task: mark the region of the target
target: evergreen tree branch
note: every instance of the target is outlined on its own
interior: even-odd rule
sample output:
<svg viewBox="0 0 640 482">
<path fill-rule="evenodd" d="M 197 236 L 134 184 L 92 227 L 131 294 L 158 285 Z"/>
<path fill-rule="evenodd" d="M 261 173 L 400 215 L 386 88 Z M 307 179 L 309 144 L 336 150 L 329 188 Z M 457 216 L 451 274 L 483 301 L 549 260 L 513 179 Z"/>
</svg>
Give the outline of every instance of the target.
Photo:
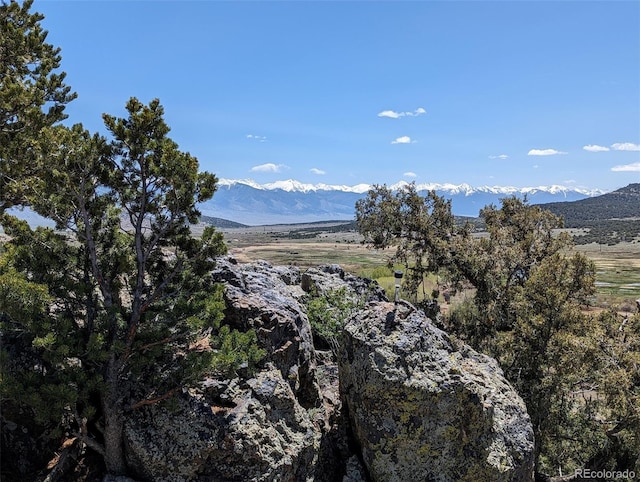
<svg viewBox="0 0 640 482">
<path fill-rule="evenodd" d="M 176 387 L 155 398 L 141 400 L 133 404 L 128 408 L 131 410 L 135 410 L 140 408 L 144 406 L 154 405 L 160 402 L 168 399 L 175 395 L 182 387 Z"/>
</svg>

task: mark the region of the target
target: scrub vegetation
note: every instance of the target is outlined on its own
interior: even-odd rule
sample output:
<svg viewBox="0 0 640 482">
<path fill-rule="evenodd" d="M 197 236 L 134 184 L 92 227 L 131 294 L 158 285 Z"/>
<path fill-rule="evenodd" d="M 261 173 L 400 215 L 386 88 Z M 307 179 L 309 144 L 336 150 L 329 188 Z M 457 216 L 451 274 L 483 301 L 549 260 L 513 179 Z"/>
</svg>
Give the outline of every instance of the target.
<svg viewBox="0 0 640 482">
<path fill-rule="evenodd" d="M 376 249 L 390 248 L 393 252 L 390 262 L 403 264 L 407 272 L 406 291 L 416 300 L 429 296 L 424 284 L 428 274 L 439 276 L 450 291 L 468 290 L 469 296 L 464 302 L 452 307 L 446 316 L 436 318 L 444 329 L 497 360 L 507 377 L 525 401 L 534 426 L 536 467 L 541 476 L 545 474 L 571 473 L 579 468 L 640 469 L 640 426 L 638 416 L 640 393 L 640 314 L 620 314 L 609 310 L 592 315 L 587 311 L 596 292 L 596 264 L 584 254 L 575 250 L 569 233 L 557 231 L 563 227 L 562 219 L 549 211 L 516 198 L 504 198 L 500 207 L 490 205 L 481 210 L 480 216 L 486 225 L 487 236 L 474 236 L 470 226 L 457 226 L 453 221 L 448 203 L 433 192 L 422 198 L 416 191 L 414 185 L 410 185 L 394 193 L 384 186 L 376 186 L 356 206 L 358 227 L 366 242 Z M 433 291 L 434 303 L 440 293 Z"/>
</svg>

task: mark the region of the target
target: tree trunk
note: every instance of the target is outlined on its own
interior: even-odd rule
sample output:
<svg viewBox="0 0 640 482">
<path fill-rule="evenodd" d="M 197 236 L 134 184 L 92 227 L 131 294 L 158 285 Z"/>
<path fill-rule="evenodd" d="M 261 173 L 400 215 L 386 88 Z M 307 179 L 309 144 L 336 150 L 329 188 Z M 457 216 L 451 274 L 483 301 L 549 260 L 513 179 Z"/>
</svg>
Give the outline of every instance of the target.
<svg viewBox="0 0 640 482">
<path fill-rule="evenodd" d="M 123 410 L 123 403 L 118 388 L 118 373 L 117 364 L 113 355 L 108 364 L 106 379 L 106 383 L 107 387 L 102 400 L 104 419 L 105 423 L 104 436 L 104 440 L 105 452 L 104 459 L 107 471 L 110 475 L 126 475 L 127 469 L 123 446 L 123 427 L 124 423 Z"/>
</svg>

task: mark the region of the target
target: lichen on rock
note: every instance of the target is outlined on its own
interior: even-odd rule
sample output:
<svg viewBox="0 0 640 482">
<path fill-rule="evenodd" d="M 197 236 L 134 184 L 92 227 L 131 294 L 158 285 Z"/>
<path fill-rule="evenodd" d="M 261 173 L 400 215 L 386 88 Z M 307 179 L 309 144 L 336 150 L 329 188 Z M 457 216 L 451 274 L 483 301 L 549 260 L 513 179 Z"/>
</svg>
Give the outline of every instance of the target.
<svg viewBox="0 0 640 482">
<path fill-rule="evenodd" d="M 170 407 L 160 404 L 128 413 L 125 428 L 127 460 L 139 480 L 170 481 L 210 480 L 214 481 L 367 482 L 392 481 L 498 481 L 531 482 L 533 478 L 533 432 L 523 401 L 506 381 L 496 361 L 454 341 L 408 303 L 390 304 L 371 282 L 348 275 L 335 265 L 311 269 L 301 273 L 297 267 L 275 267 L 263 262 L 242 265 L 223 258 L 212 276 L 225 285 L 226 321 L 239 329 L 256 329 L 259 344 L 268 354 L 255 373 L 228 379 L 212 377 L 202 381 L 199 388 L 183 391 Z M 305 304 L 311 290 L 321 293 L 343 288 L 347 296 L 363 296 L 370 301 L 344 326 L 337 362 L 332 352 L 315 350 Z"/>
<path fill-rule="evenodd" d="M 425 480 L 442 482 L 465 481 L 533 481 L 533 431 L 524 403 L 505 379 L 495 360 L 474 351 L 465 345 L 453 343 L 447 334 L 435 327 L 427 317 L 407 303 L 397 304 L 380 302 L 370 304 L 346 325 L 339 354 L 340 385 L 354 437 L 361 448 L 363 460 L 373 481 Z"/>
</svg>

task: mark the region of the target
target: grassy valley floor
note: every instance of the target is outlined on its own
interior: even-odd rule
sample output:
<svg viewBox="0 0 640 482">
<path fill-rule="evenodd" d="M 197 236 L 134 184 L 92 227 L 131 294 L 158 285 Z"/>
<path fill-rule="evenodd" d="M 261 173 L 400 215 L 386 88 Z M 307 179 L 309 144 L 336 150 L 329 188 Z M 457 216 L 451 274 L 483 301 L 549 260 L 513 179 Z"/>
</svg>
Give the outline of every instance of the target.
<svg viewBox="0 0 640 482">
<path fill-rule="evenodd" d="M 384 271 L 388 258 L 394 253 L 390 250 L 378 251 L 367 248 L 362 242 L 362 237 L 354 231 L 338 231 L 340 223 L 328 223 L 321 225 L 285 225 L 222 229 L 231 255 L 241 262 L 264 260 L 277 265 L 293 265 L 306 268 L 323 264 L 339 264 L 347 271 L 363 276 L 376 278 L 387 289 L 393 286 L 393 279 L 388 276 L 380 276 Z M 620 311 L 636 311 L 635 300 L 640 298 L 640 240 L 613 245 L 591 244 L 576 246 L 576 250 L 582 252 L 595 262 L 597 270 L 596 276 L 597 296 L 595 306 L 599 308 L 613 308 Z"/>
</svg>

